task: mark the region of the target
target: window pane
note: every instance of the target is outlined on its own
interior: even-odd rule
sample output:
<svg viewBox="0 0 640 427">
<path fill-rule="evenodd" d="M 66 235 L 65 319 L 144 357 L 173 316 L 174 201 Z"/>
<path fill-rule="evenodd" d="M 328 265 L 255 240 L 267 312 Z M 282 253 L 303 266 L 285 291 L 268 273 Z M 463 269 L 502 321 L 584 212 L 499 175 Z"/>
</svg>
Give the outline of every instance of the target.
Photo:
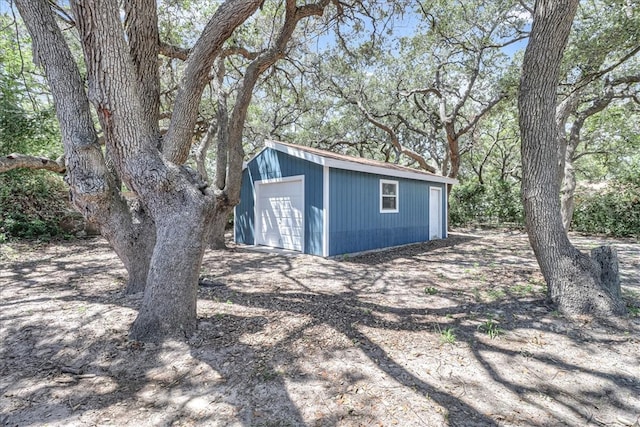
<svg viewBox="0 0 640 427">
<path fill-rule="evenodd" d="M 396 208 L 396 198 L 394 197 L 383 197 L 382 200 L 382 208 L 386 210 L 395 210 Z"/>
<path fill-rule="evenodd" d="M 383 183 L 382 186 L 382 191 L 383 195 L 390 195 L 395 196 L 396 194 L 396 184 L 390 183 Z"/>
</svg>

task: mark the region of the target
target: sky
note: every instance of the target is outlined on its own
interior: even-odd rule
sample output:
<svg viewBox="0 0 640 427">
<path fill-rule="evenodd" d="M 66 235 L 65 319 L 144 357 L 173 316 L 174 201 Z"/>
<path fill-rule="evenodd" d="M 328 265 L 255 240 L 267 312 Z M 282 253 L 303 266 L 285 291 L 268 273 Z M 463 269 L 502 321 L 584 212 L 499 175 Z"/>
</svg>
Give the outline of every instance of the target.
<svg viewBox="0 0 640 427">
<path fill-rule="evenodd" d="M 414 11 L 407 11 L 402 16 L 398 15 L 393 21 L 393 28 L 392 33 L 395 38 L 407 37 L 416 33 L 421 22 L 422 16 Z M 335 39 L 334 30 L 330 28 L 329 32 L 317 37 L 316 47 L 319 52 L 324 50 L 328 47 L 334 46 L 336 42 Z M 517 52 L 525 49 L 529 39 L 524 39 L 509 45 L 502 49 L 507 56 L 511 57 Z M 365 29 L 370 32 L 374 30 L 370 22 L 365 20 Z M 530 20 L 530 15 L 526 12 L 526 16 L 522 16 L 523 19 Z M 530 31 L 530 24 L 526 24 L 525 30 Z M 369 36 L 365 35 L 363 39 Z"/>
<path fill-rule="evenodd" d="M 412 11 L 408 11 L 393 21 L 393 35 L 396 37 L 405 37 L 414 34 L 421 18 L 418 14 Z M 317 36 L 315 45 L 318 51 L 322 51 L 329 47 L 335 45 L 335 37 L 333 31 L 331 30 L 323 35 Z M 509 56 L 514 55 L 516 51 L 523 50 L 526 46 L 528 40 L 522 40 L 504 48 L 503 52 Z M 0 0 L 0 13 L 11 13 L 11 8 L 12 0 Z M 371 24 L 365 21 L 365 25 L 367 29 L 372 30 Z"/>
</svg>

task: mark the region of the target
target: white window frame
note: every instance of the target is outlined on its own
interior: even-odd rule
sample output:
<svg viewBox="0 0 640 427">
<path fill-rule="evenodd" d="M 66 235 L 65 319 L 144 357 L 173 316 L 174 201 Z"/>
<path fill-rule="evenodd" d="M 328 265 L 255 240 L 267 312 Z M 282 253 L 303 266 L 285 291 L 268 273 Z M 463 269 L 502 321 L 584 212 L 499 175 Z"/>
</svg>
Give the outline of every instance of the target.
<svg viewBox="0 0 640 427">
<path fill-rule="evenodd" d="M 399 181 L 395 180 L 391 180 L 381 179 L 379 187 L 379 201 L 380 213 L 399 213 Z M 396 208 L 394 209 L 383 208 L 383 197 L 391 197 L 388 195 L 383 195 L 383 184 L 394 184 L 396 189 L 395 194 Z"/>
</svg>

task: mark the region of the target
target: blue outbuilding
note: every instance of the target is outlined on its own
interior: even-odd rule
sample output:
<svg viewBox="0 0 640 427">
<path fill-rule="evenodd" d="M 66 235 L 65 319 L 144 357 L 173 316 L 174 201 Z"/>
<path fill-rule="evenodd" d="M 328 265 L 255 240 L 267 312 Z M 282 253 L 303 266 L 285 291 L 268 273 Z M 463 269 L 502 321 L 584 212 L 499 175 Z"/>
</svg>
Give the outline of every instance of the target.
<svg viewBox="0 0 640 427">
<path fill-rule="evenodd" d="M 338 154 L 327 151 L 275 141 L 265 141 L 265 147 L 246 164 L 242 178 L 241 200 L 235 209 L 234 239 L 236 243 L 277 247 L 325 257 L 390 247 L 447 237 L 447 184 L 455 184 L 457 180 L 398 165 Z"/>
</svg>

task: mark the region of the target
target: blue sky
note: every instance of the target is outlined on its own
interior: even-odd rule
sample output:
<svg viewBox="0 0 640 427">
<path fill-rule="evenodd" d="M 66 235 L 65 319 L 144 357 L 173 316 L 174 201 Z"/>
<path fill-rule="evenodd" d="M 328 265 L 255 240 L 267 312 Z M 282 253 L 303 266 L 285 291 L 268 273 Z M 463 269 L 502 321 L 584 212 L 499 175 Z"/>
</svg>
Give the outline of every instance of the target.
<svg viewBox="0 0 640 427">
<path fill-rule="evenodd" d="M 393 35 L 396 37 L 403 37 L 412 35 L 416 30 L 417 25 L 418 27 L 420 17 L 415 13 L 411 11 L 408 11 L 393 23 Z M 317 38 L 317 42 L 318 50 L 321 51 L 328 46 L 333 45 L 335 42 L 333 32 L 331 29 L 328 34 L 322 35 Z M 507 55 L 511 56 L 516 52 L 525 48 L 528 40 L 522 40 L 520 41 L 508 46 L 503 50 Z M 0 0 L 0 13 L 11 13 L 11 0 Z"/>
</svg>

